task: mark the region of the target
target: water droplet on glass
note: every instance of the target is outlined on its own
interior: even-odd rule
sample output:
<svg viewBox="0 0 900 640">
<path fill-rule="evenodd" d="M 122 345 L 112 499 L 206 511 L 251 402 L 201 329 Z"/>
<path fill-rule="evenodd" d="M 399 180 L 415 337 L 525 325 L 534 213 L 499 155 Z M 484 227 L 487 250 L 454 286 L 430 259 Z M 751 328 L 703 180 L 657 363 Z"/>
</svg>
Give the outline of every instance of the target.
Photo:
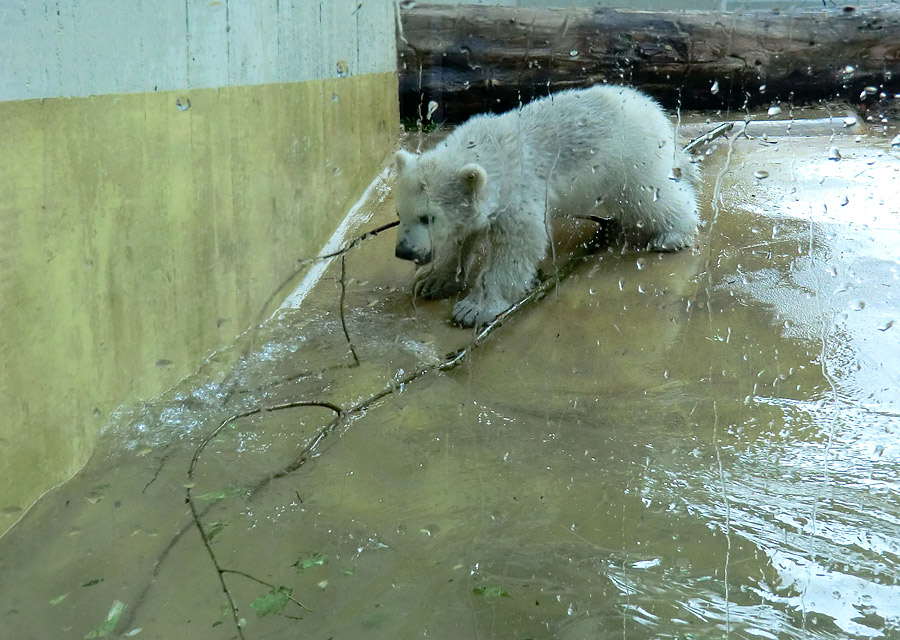
<svg viewBox="0 0 900 640">
<path fill-rule="evenodd" d="M 832 160 L 837 161 L 841 160 L 842 156 L 838 148 L 836 147 L 831 147 L 828 153 L 828 159 Z"/>
<path fill-rule="evenodd" d="M 426 120 L 431 120 L 434 113 L 438 107 L 438 102 L 431 100 L 433 101 L 429 101 L 426 116 Z"/>
<path fill-rule="evenodd" d="M 893 138 L 890 143 L 891 148 L 892 147 L 900 147 L 900 134 L 899 134 Z"/>
<path fill-rule="evenodd" d="M 774 105 L 768 109 L 767 113 L 769 117 L 773 117 L 781 114 L 782 110 L 780 106 Z"/>
<path fill-rule="evenodd" d="M 340 100 L 339 96 L 335 93 L 334 92 L 331 96 L 331 100 L 334 102 L 338 102 Z"/>
<path fill-rule="evenodd" d="M 577 58 L 579 54 L 578 50 L 572 49 L 571 51 L 570 49 L 569 55 L 573 58 Z"/>
<path fill-rule="evenodd" d="M 710 88 L 710 92 L 715 95 L 719 92 L 719 85 L 718 80 L 714 81 Z"/>
<path fill-rule="evenodd" d="M 178 97 L 175 102 L 176 106 L 180 111 L 184 111 L 188 110 L 191 106 L 191 102 L 189 98 L 185 97 Z"/>
<path fill-rule="evenodd" d="M 757 180 L 761 180 L 765 179 L 769 177 L 769 172 L 765 170 L 758 170 L 754 172 L 754 176 Z"/>
<path fill-rule="evenodd" d="M 642 270 L 645 268 L 646 264 L 646 259 L 647 258 L 641 257 L 636 260 L 636 266 L 638 270 Z"/>
<path fill-rule="evenodd" d="M 895 323 L 894 320 L 891 320 L 877 328 L 881 331 L 886 331 L 893 327 Z"/>
<path fill-rule="evenodd" d="M 659 199 L 660 190 L 659 188 L 655 188 L 653 192 L 652 199 L 653 202 L 657 202 Z"/>
<path fill-rule="evenodd" d="M 878 93 L 878 89 L 876 87 L 872 86 L 868 86 L 864 88 L 864 93 L 870 95 L 874 95 Z"/>
<path fill-rule="evenodd" d="M 677 181 L 681 179 L 682 175 L 682 169 L 676 166 L 672 168 L 672 171 L 669 177 L 670 180 Z"/>
<path fill-rule="evenodd" d="M 855 143 L 859 143 L 862 141 L 862 137 L 861 135 L 857 135 L 856 137 L 855 135 L 854 141 Z"/>
<path fill-rule="evenodd" d="M 760 93 L 765 93 L 766 89 L 766 85 L 765 84 L 761 84 L 763 85 L 760 85 L 759 90 Z"/>
<path fill-rule="evenodd" d="M 348 68 L 349 70 L 348 63 L 344 60 L 338 60 L 336 64 L 336 72 L 339 77 L 344 77 L 348 75 Z"/>
<path fill-rule="evenodd" d="M 857 122 L 856 118 L 852 116 L 848 116 L 843 119 L 843 126 L 846 127 L 851 127 L 857 124 Z"/>
<path fill-rule="evenodd" d="M 849 203 L 849 199 L 847 195 L 844 195 L 841 200 L 841 203 L 840 201 L 841 206 L 845 206 Z"/>
<path fill-rule="evenodd" d="M 340 167 L 335 166 L 332 170 L 332 175 L 333 177 L 337 177 L 341 175 L 342 173 L 342 169 L 341 171 Z"/>
<path fill-rule="evenodd" d="M 848 65 L 844 67 L 843 72 L 844 74 L 849 75 L 853 73 L 854 73 L 855 69 L 852 65 Z"/>
</svg>

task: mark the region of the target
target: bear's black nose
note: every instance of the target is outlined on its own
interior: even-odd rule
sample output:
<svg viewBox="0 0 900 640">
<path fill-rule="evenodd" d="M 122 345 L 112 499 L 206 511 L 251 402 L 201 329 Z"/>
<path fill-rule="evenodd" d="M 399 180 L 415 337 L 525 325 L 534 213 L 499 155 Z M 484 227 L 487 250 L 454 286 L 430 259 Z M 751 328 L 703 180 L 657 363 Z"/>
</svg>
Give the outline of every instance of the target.
<svg viewBox="0 0 900 640">
<path fill-rule="evenodd" d="M 428 264 L 431 260 L 431 251 L 423 253 L 407 246 L 405 243 L 400 243 L 396 245 L 395 252 L 395 256 L 400 259 L 412 261 L 418 265 Z"/>
</svg>

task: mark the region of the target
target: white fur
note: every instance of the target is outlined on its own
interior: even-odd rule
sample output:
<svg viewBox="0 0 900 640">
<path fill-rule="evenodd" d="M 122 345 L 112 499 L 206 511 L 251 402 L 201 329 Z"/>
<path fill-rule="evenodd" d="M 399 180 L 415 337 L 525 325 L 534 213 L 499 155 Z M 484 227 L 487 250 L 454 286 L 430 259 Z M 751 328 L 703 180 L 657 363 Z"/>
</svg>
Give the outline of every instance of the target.
<svg viewBox="0 0 900 640">
<path fill-rule="evenodd" d="M 548 216 L 586 215 L 601 207 L 604 214 L 616 218 L 631 239 L 656 250 L 673 251 L 691 245 L 699 223 L 695 193 L 691 181 L 695 168 L 677 145 L 672 124 L 654 100 L 633 89 L 619 86 L 601 86 L 560 92 L 501 115 L 479 115 L 457 128 L 437 147 L 418 156 L 402 150 L 395 157 L 399 174 L 395 198 L 400 221 L 396 256 L 429 266 L 418 272 L 413 292 L 420 297 L 447 297 L 470 287 L 469 295 L 456 304 L 452 319 L 465 327 L 487 323 L 510 306 L 535 284 L 538 263 L 548 251 Z M 478 274 L 469 273 L 479 264 Z"/>
</svg>

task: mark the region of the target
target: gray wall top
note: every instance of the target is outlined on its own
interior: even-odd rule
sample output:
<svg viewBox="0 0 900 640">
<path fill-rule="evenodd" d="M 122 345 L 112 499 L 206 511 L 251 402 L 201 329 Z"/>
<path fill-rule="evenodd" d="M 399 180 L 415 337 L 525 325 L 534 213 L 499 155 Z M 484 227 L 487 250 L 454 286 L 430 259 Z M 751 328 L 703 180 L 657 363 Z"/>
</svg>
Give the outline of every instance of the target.
<svg viewBox="0 0 900 640">
<path fill-rule="evenodd" d="M 0 101 L 302 81 L 340 76 L 395 71 L 395 0 L 254 0 L 250 3 L 231 0 L 146 0 L 142 2 L 112 2 L 105 0 L 0 0 Z"/>
</svg>

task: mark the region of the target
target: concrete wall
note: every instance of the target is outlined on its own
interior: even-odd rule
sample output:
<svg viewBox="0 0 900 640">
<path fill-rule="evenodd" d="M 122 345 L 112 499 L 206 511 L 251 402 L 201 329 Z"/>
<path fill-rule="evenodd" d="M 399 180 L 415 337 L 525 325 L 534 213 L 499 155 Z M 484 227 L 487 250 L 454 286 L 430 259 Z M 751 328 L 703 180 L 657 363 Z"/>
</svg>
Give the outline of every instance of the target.
<svg viewBox="0 0 900 640">
<path fill-rule="evenodd" d="M 157 394 L 196 369 L 204 357 L 256 321 L 266 298 L 296 266 L 296 258 L 315 255 L 394 148 L 398 125 L 394 32 L 395 7 L 391 1 L 303 0 L 108 2 L 104 0 L 9 0 L 0 6 L 0 265 L 0 532 L 45 489 L 65 479 L 83 464 L 103 423 L 118 405 Z"/>
</svg>

